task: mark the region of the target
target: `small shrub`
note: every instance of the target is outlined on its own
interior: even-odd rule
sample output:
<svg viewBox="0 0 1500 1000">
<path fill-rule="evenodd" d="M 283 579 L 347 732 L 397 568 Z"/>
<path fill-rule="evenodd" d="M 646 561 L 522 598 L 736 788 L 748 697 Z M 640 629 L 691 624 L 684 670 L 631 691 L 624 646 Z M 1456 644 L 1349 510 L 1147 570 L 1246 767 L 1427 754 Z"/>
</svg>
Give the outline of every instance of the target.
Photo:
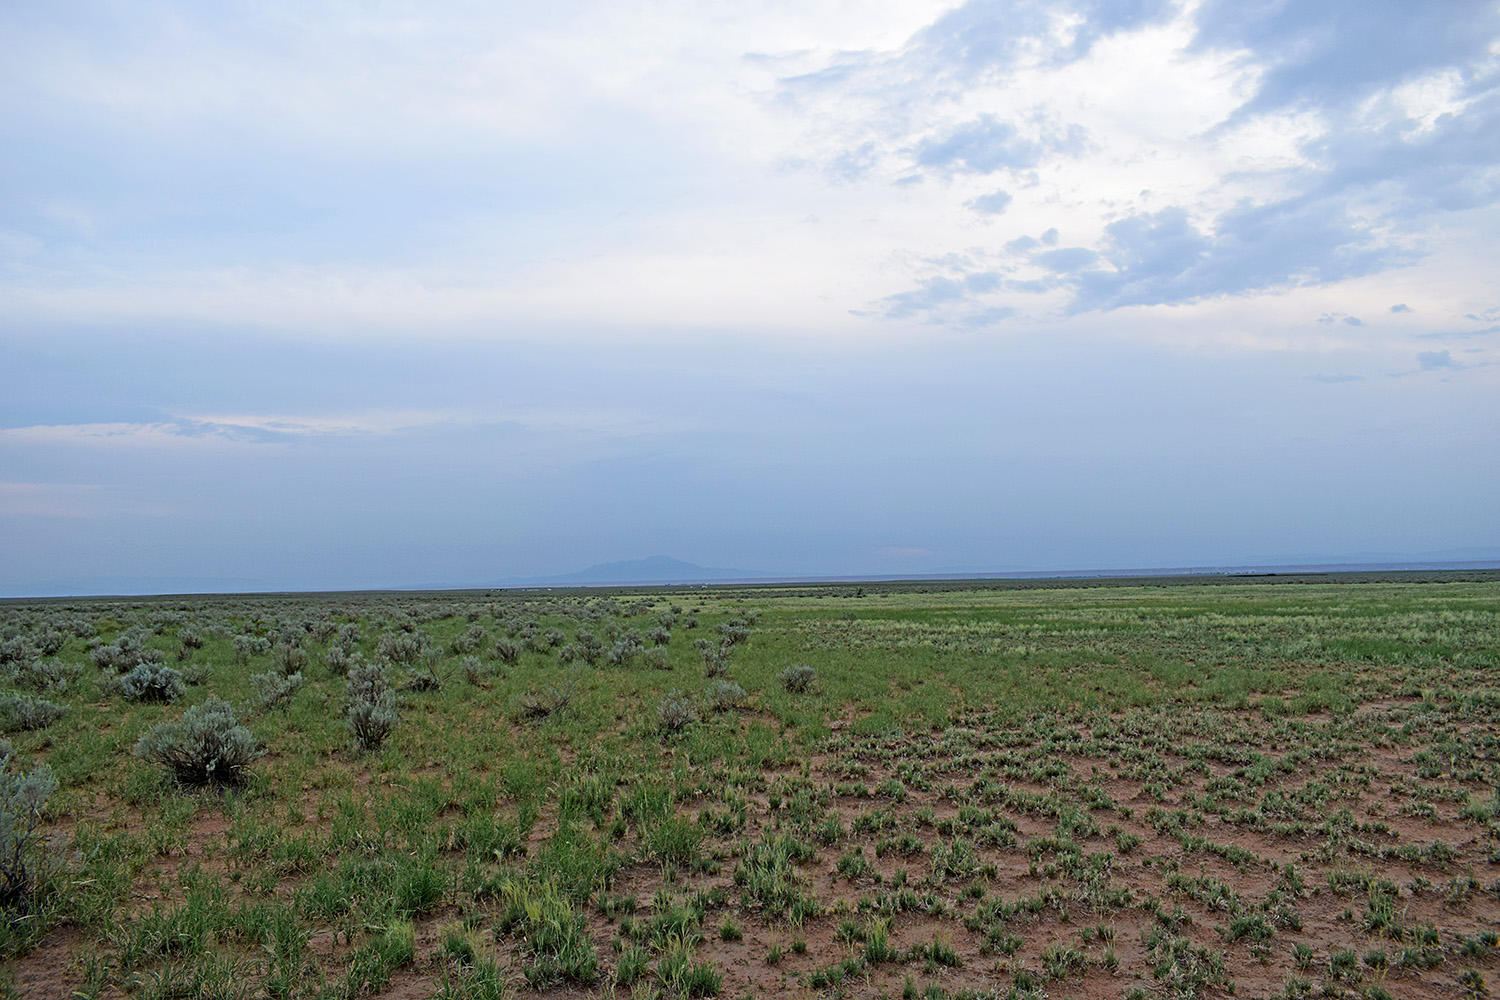
<svg viewBox="0 0 1500 1000">
<path fill-rule="evenodd" d="M 37 730 L 50 725 L 67 712 L 66 707 L 41 699 L 15 695 L 0 696 L 0 732 L 11 732 Z"/>
<path fill-rule="evenodd" d="M 628 633 L 612 644 L 603 657 L 607 665 L 625 667 L 630 666 L 636 656 L 641 650 L 641 645 L 637 637 L 632 633 Z"/>
<path fill-rule="evenodd" d="M 478 686 L 486 671 L 482 662 L 477 656 L 467 655 L 461 660 L 460 669 L 466 681 L 471 685 Z"/>
<path fill-rule="evenodd" d="M 790 666 L 780 674 L 780 680 L 786 691 L 793 693 L 801 693 L 807 691 L 815 679 L 816 671 L 811 666 L 803 664 Z"/>
<path fill-rule="evenodd" d="M 253 703 L 258 711 L 266 711 L 276 707 L 284 707 L 303 683 L 303 675 L 299 672 L 284 676 L 278 672 L 268 672 L 250 676 Z"/>
<path fill-rule="evenodd" d="M 496 642 L 495 654 L 502 662 L 509 666 L 514 666 L 518 661 L 521 650 L 520 645 L 511 639 L 503 638 Z"/>
<path fill-rule="evenodd" d="M 362 751 L 376 750 L 381 746 L 398 720 L 396 700 L 390 686 L 387 670 L 382 664 L 371 664 L 360 659 L 350 667 L 346 689 L 348 727 Z"/>
<path fill-rule="evenodd" d="M 664 736 L 679 733 L 690 725 L 697 722 L 699 718 L 697 710 L 690 700 L 679 691 L 674 691 L 666 696 L 658 707 L 657 714 L 657 728 Z"/>
<path fill-rule="evenodd" d="M 233 652 L 236 663 L 246 665 L 254 655 L 263 655 L 271 650 L 270 640 L 262 636 L 243 634 L 234 637 L 232 641 Z"/>
<path fill-rule="evenodd" d="M 643 664 L 650 669 L 667 670 L 672 670 L 667 648 L 661 646 L 657 646 L 646 650 L 642 657 Z"/>
<path fill-rule="evenodd" d="M 426 633 L 399 631 L 385 634 L 377 641 L 376 654 L 379 658 L 398 664 L 410 666 L 416 664 L 426 656 L 430 642 Z"/>
<path fill-rule="evenodd" d="M 701 638 L 694 641 L 694 646 L 701 654 L 706 678 L 713 678 L 722 676 L 727 672 L 732 645 L 727 643 L 714 643 Z"/>
<path fill-rule="evenodd" d="M 440 689 L 442 685 L 442 680 L 430 661 L 414 670 L 404 686 L 409 690 L 419 692 L 431 691 Z"/>
<path fill-rule="evenodd" d="M 250 764 L 265 752 L 251 732 L 239 723 L 238 715 L 230 704 L 212 695 L 206 701 L 187 710 L 180 721 L 159 724 L 139 739 L 133 750 L 137 757 L 166 767 L 181 784 L 193 786 L 213 784 L 241 785 L 247 776 Z"/>
<path fill-rule="evenodd" d="M 518 707 L 518 715 L 523 719 L 541 719 L 560 711 L 569 705 L 573 696 L 573 689 L 570 685 L 552 684 L 542 689 L 527 692 L 521 696 Z"/>
<path fill-rule="evenodd" d="M 344 647 L 336 645 L 329 648 L 325 656 L 325 661 L 330 673 L 336 676 L 346 676 L 357 654 L 353 654 Z"/>
<path fill-rule="evenodd" d="M 713 712 L 726 712 L 740 707 L 746 699 L 747 695 L 744 689 L 736 682 L 720 678 L 709 685 L 704 694 L 705 703 Z"/>
<path fill-rule="evenodd" d="M 0 677 L 19 687 L 43 694 L 64 694 L 81 673 L 82 669 L 79 665 L 55 660 L 23 660 L 6 665 L 5 669 L 0 671 Z"/>
<path fill-rule="evenodd" d="M 288 676 L 301 673 L 308 663 L 308 656 L 306 651 L 301 645 L 288 642 L 280 644 L 276 648 L 273 663 L 283 675 Z"/>
<path fill-rule="evenodd" d="M 57 788 L 57 782 L 45 763 L 26 774 L 12 768 L 11 747 L 7 741 L 0 740 L 0 912 L 6 913 L 6 919 L 29 914 L 36 894 L 32 860 L 41 840 L 37 832 L 46 801 Z"/>
<path fill-rule="evenodd" d="M 181 697 L 185 690 L 185 680 L 180 672 L 161 663 L 143 662 L 115 680 L 112 687 L 128 701 L 151 703 L 169 703 Z"/>
</svg>

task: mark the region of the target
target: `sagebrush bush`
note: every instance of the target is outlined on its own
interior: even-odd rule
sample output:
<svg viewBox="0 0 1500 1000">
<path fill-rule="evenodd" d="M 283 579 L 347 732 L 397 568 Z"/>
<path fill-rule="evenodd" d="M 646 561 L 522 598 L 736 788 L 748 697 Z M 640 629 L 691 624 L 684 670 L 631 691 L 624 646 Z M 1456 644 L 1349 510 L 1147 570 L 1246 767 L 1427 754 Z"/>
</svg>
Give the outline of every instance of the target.
<svg viewBox="0 0 1500 1000">
<path fill-rule="evenodd" d="M 442 685 L 442 679 L 436 671 L 431 661 L 425 661 L 422 665 L 414 669 L 405 684 L 406 689 L 420 692 L 440 689 Z"/>
<path fill-rule="evenodd" d="M 460 665 L 460 669 L 468 684 L 478 686 L 486 671 L 484 665 L 478 657 L 470 655 L 462 658 Z"/>
<path fill-rule="evenodd" d="M 275 655 L 273 661 L 278 670 L 284 675 L 300 674 L 308 663 L 308 655 L 306 649 L 299 644 L 285 642 L 276 646 Z"/>
<path fill-rule="evenodd" d="M 371 751 L 380 747 L 398 721 L 397 705 L 395 695 L 391 688 L 387 670 L 383 664 L 373 664 L 357 659 L 349 669 L 346 696 L 347 726 L 362 751 Z"/>
<path fill-rule="evenodd" d="M 517 711 L 519 716 L 524 719 L 537 719 L 544 718 L 567 707 L 570 703 L 574 694 L 572 685 L 552 684 L 541 689 L 526 692 L 520 698 Z"/>
<path fill-rule="evenodd" d="M 521 650 L 520 644 L 509 638 L 502 638 L 496 642 L 495 651 L 497 658 L 507 665 L 513 666 L 517 663 Z"/>
<path fill-rule="evenodd" d="M 578 630 L 574 636 L 574 643 L 578 646 L 582 660 L 594 666 L 604 653 L 604 647 L 602 643 L 594 633 L 586 630 Z"/>
<path fill-rule="evenodd" d="M 430 640 L 426 633 L 399 631 L 385 634 L 377 641 L 376 656 L 394 663 L 410 666 L 416 664 L 428 654 Z"/>
<path fill-rule="evenodd" d="M 614 642 L 604 656 L 605 662 L 612 666 L 629 666 L 641 649 L 641 644 L 638 637 L 632 632 L 627 632 Z"/>
<path fill-rule="evenodd" d="M 299 672 L 287 675 L 275 671 L 251 675 L 252 701 L 257 711 L 266 711 L 276 707 L 284 707 L 303 684 L 303 675 Z"/>
<path fill-rule="evenodd" d="M 82 669 L 79 665 L 55 660 L 35 660 L 27 659 L 6 664 L 0 671 L 0 678 L 19 687 L 43 694 L 64 693 L 81 674 Z"/>
<path fill-rule="evenodd" d="M 185 683 L 182 673 L 161 663 L 142 662 L 125 674 L 115 679 L 111 687 L 128 700 L 137 702 L 166 703 L 174 701 L 182 696 L 185 691 Z"/>
<path fill-rule="evenodd" d="M 705 703 L 712 711 L 719 712 L 729 711 L 742 705 L 747 697 L 746 691 L 737 683 L 724 679 L 719 679 L 710 684 L 706 690 L 704 697 Z"/>
<path fill-rule="evenodd" d="M 699 720 L 698 711 L 691 701 L 680 691 L 673 691 L 666 696 L 657 708 L 657 726 L 659 731 L 668 735 L 678 733 Z"/>
<path fill-rule="evenodd" d="M 450 642 L 449 649 L 452 654 L 456 655 L 471 654 L 477 652 L 489 636 L 482 626 L 473 626 L 464 633 L 456 637 Z"/>
<path fill-rule="evenodd" d="M 642 657 L 643 664 L 648 668 L 662 670 L 668 670 L 672 669 L 667 648 L 658 646 L 646 650 Z"/>
<path fill-rule="evenodd" d="M 810 665 L 798 664 L 789 667 L 780 674 L 780 679 L 786 691 L 793 693 L 805 692 L 811 685 L 816 677 L 816 671 Z"/>
<path fill-rule="evenodd" d="M 262 655 L 270 651 L 271 647 L 270 639 L 260 636 L 244 634 L 233 637 L 232 644 L 235 661 L 242 665 L 247 664 L 254 655 Z"/>
<path fill-rule="evenodd" d="M 188 786 L 242 784 L 248 775 L 249 766 L 265 752 L 251 731 L 241 725 L 234 707 L 216 696 L 210 696 L 206 701 L 187 710 L 179 721 L 158 724 L 139 739 L 133 750 L 137 757 L 164 767 L 181 783 Z"/>
<path fill-rule="evenodd" d="M 120 635 L 114 643 L 97 645 L 90 650 L 90 657 L 93 663 L 102 670 L 120 674 L 125 673 L 142 664 L 161 664 L 165 658 L 161 651 L 144 647 L 138 637 L 128 632 Z"/>
<path fill-rule="evenodd" d="M 355 656 L 341 646 L 335 645 L 329 648 L 325 656 L 325 661 L 330 673 L 336 676 L 346 676 Z"/>
<path fill-rule="evenodd" d="M 33 859 L 40 842 L 38 831 L 45 802 L 58 786 L 49 767 L 45 763 L 26 773 L 13 766 L 11 745 L 0 738 L 0 913 L 7 913 L 7 919 L 30 914 L 35 897 Z"/>
<path fill-rule="evenodd" d="M 705 676 L 709 678 L 721 677 L 727 672 L 733 645 L 721 641 L 717 643 L 701 638 L 694 641 L 694 646 L 701 654 L 704 667 Z"/>
<path fill-rule="evenodd" d="M 37 730 L 50 725 L 67 712 L 67 707 L 41 699 L 20 695 L 0 695 L 0 732 L 11 732 Z"/>
</svg>

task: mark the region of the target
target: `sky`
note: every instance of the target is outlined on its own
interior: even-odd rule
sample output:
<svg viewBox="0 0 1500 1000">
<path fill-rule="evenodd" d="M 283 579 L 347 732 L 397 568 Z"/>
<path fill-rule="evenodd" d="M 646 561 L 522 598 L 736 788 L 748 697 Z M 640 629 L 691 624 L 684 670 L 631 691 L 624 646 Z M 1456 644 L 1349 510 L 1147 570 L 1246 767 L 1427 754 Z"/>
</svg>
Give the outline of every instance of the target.
<svg viewBox="0 0 1500 1000">
<path fill-rule="evenodd" d="M 0 19 L 0 594 L 461 585 L 573 571 L 594 563 L 663 554 L 703 565 L 789 575 L 1136 568 L 1500 554 L 1500 3 L 1489 0 L 1021 0 L 702 3 L 9 3 Z"/>
</svg>

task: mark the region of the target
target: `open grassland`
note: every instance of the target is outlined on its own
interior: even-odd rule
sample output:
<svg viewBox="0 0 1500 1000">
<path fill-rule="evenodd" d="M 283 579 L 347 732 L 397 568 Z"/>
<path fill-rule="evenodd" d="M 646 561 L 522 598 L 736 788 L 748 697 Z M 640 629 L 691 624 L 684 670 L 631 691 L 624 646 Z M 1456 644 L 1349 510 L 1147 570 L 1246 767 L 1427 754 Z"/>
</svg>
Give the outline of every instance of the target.
<svg viewBox="0 0 1500 1000">
<path fill-rule="evenodd" d="M 0 604 L 0 720 L 7 731 L 1 856 L 3 988 L 20 997 L 471 997 L 1484 997 L 1500 980 L 1500 574 L 1052 585 L 867 585 L 612 592 L 390 594 L 35 602 Z"/>
</svg>

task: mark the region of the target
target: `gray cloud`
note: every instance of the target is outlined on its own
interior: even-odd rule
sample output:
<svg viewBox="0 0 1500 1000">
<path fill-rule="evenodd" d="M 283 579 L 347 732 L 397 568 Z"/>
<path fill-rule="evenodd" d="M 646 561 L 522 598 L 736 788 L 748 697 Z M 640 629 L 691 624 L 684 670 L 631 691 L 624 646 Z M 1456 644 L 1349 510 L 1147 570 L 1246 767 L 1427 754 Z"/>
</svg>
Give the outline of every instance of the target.
<svg viewBox="0 0 1500 1000">
<path fill-rule="evenodd" d="M 1099 255 L 1108 266 L 1078 272 L 1068 281 L 1075 289 L 1074 311 L 1175 303 L 1260 290 L 1331 282 L 1369 274 L 1413 259 L 1411 252 L 1384 243 L 1347 213 L 1341 204 L 1295 198 L 1267 205 L 1244 205 L 1218 216 L 1211 230 L 1197 228 L 1182 207 L 1128 217 L 1108 225 Z"/>
<path fill-rule="evenodd" d="M 1013 200 L 1011 195 L 1003 190 L 997 190 L 991 193 L 979 196 L 969 201 L 966 206 L 982 214 L 989 215 L 998 215 L 1003 213 Z"/>
<path fill-rule="evenodd" d="M 912 158 L 918 166 L 943 173 L 988 174 L 1004 170 L 1029 170 L 1053 154 L 1077 155 L 1088 147 L 1087 132 L 1076 124 L 1064 125 L 1043 119 L 1035 121 L 1036 138 L 1025 136 L 1013 123 L 1002 120 L 991 114 L 981 114 L 977 118 L 948 129 L 939 135 L 922 139 L 912 151 Z"/>
<path fill-rule="evenodd" d="M 1085 57 L 1096 43 L 1114 34 L 1135 29 L 1170 18 L 1175 6 L 1167 0 L 1076 0 L 1072 3 L 1041 0 L 969 0 L 914 36 L 903 51 L 904 59 L 932 73 L 971 82 L 1006 74 L 1022 59 L 1033 58 L 1054 66 Z M 1071 37 L 1059 29 L 1071 25 Z"/>
<path fill-rule="evenodd" d="M 1343 107 L 1359 100 L 1369 93 L 1435 70 L 1484 60 L 1500 28 L 1500 5 L 1472 0 L 1326 0 L 1311 4 L 1291 0 L 1207 0 L 1197 12 L 1195 47 L 1242 52 L 1262 69 L 1258 87 L 1238 115 L 1307 107 Z"/>
<path fill-rule="evenodd" d="M 959 281 L 944 277 L 933 277 L 922 282 L 919 288 L 889 296 L 881 300 L 884 305 L 883 314 L 890 319 L 904 319 L 930 312 L 938 307 L 963 299 L 966 295 L 964 285 Z"/>
<path fill-rule="evenodd" d="M 1439 351 L 1423 352 L 1418 353 L 1417 360 L 1421 370 L 1426 371 L 1462 369 L 1464 366 L 1452 358 L 1449 350 L 1440 350 Z"/>
</svg>

